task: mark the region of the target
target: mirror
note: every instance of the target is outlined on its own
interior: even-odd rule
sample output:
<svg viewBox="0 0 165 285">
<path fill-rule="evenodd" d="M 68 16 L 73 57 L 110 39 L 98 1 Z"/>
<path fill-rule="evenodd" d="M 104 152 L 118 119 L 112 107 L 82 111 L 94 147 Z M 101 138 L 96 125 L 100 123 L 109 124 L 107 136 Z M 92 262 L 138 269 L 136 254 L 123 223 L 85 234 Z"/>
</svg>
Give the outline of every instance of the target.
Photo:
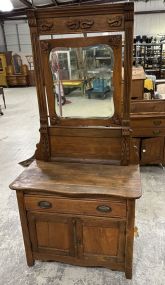
<svg viewBox="0 0 165 285">
<path fill-rule="evenodd" d="M 49 59 L 53 82 L 53 87 L 55 99 L 55 110 L 57 115 L 61 117 L 78 117 L 82 118 L 99 117 L 112 117 L 114 113 L 113 90 L 113 80 L 114 54 L 112 48 L 108 45 L 104 44 L 96 45 L 78 48 L 53 48 L 50 53 Z"/>
</svg>

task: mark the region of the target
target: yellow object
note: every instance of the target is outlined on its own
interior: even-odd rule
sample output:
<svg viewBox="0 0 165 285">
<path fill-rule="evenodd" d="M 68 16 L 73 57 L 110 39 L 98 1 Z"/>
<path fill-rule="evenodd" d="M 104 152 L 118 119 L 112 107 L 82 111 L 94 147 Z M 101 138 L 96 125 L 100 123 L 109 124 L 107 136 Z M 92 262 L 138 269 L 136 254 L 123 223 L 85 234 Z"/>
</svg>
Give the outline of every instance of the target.
<svg viewBox="0 0 165 285">
<path fill-rule="evenodd" d="M 0 53 L 0 86 L 7 86 L 6 75 L 6 68 L 7 64 L 6 61 L 6 57 L 4 53 Z"/>
<path fill-rule="evenodd" d="M 149 90 L 154 90 L 154 85 L 152 80 L 150 79 L 145 79 L 144 84 L 144 88 L 145 88 Z"/>
<path fill-rule="evenodd" d="M 134 235 L 135 237 L 139 237 L 138 229 L 139 228 L 135 226 L 134 229 Z"/>
<path fill-rule="evenodd" d="M 62 84 L 65 86 L 78 86 L 82 84 L 82 81 L 74 81 L 70 80 L 66 81 L 67 80 L 62 80 Z"/>
</svg>

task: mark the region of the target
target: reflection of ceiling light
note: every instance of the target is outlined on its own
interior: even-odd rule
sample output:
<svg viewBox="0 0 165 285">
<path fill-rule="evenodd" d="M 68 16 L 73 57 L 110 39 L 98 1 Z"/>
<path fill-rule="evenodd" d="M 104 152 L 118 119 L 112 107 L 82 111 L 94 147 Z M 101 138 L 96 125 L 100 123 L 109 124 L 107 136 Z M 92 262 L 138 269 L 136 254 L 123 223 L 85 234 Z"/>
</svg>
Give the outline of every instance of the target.
<svg viewBox="0 0 165 285">
<path fill-rule="evenodd" d="M 5 12 L 10 11 L 14 9 L 13 5 L 10 0 L 6 0 L 4 1 L 0 1 L 0 11 Z"/>
</svg>

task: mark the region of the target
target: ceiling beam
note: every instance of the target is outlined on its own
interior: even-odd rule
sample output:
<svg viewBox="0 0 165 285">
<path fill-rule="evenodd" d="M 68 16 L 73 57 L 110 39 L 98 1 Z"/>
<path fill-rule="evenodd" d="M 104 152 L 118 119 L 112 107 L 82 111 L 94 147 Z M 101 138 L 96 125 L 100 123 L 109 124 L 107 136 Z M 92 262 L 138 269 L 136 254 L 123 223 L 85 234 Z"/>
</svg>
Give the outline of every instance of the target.
<svg viewBox="0 0 165 285">
<path fill-rule="evenodd" d="M 51 2 L 57 6 L 58 4 L 56 0 L 51 0 Z"/>
<path fill-rule="evenodd" d="M 33 7 L 32 3 L 26 0 L 19 0 L 19 1 L 29 8 L 32 8 Z"/>
</svg>

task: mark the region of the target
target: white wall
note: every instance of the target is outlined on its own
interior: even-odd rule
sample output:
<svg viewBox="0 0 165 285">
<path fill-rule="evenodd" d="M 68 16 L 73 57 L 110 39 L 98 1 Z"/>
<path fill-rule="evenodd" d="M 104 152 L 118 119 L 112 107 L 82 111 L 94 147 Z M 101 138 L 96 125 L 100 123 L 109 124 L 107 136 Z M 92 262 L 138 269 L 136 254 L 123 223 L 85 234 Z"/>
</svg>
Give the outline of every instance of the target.
<svg viewBox="0 0 165 285">
<path fill-rule="evenodd" d="M 4 42 L 3 33 L 1 25 L 0 26 L 0 52 L 6 51 L 5 50 L 5 46 Z"/>
<path fill-rule="evenodd" d="M 8 51 L 19 52 L 31 54 L 32 53 L 31 46 L 30 33 L 28 25 L 26 21 L 6 21 L 4 26 L 5 30 L 6 39 Z M 18 29 L 19 38 L 18 40 L 17 31 L 17 27 Z M 20 42 L 20 46 L 19 44 Z"/>
<path fill-rule="evenodd" d="M 137 35 L 151 35 L 156 36 L 160 34 L 164 34 L 165 36 L 165 13 L 160 13 L 162 14 L 151 14 L 135 15 L 134 34 Z M 136 2 L 135 5 L 135 11 L 142 11 L 165 10 L 165 3 L 163 3 L 163 0 L 156 0 L 154 1 L 152 0 L 148 2 Z"/>
<path fill-rule="evenodd" d="M 155 14 L 139 15 L 135 15 L 134 30 L 134 35 L 151 35 L 156 36 L 162 34 L 164 34 L 165 36 L 165 13 L 160 13 L 162 14 Z"/>
</svg>

